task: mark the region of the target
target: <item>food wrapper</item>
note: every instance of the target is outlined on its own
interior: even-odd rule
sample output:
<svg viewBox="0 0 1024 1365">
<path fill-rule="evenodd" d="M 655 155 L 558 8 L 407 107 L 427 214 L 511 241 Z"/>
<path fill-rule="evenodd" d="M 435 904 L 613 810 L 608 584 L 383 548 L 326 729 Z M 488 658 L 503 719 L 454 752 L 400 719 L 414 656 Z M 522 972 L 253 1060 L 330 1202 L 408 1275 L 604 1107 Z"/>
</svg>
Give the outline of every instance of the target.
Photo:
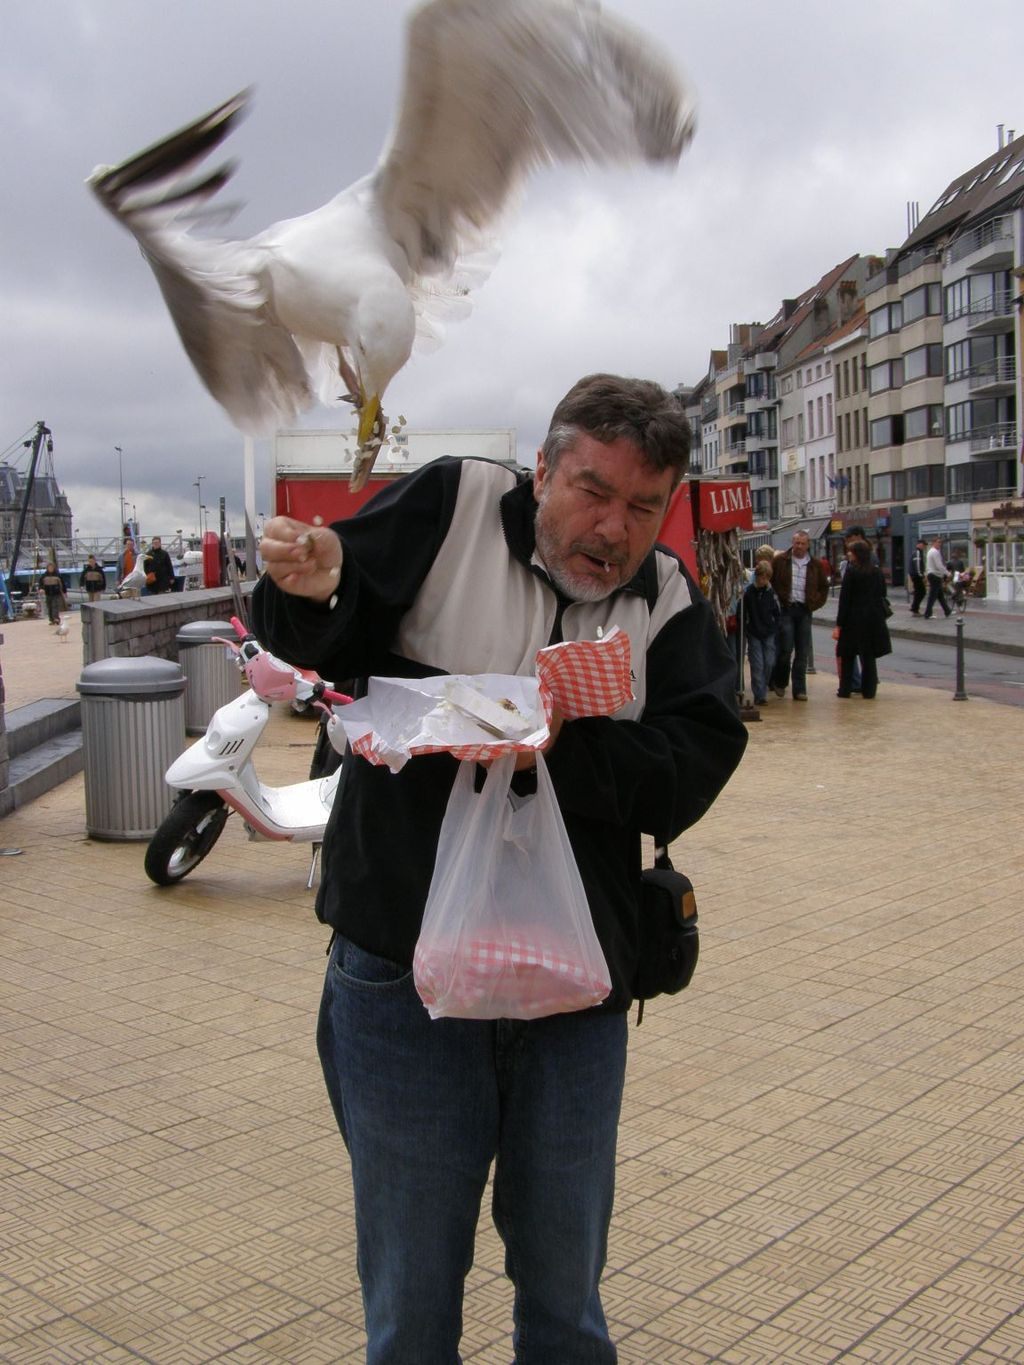
<svg viewBox="0 0 1024 1365">
<path fill-rule="evenodd" d="M 535 677 L 498 674 L 442 675 L 418 679 L 372 677 L 366 697 L 335 712 L 331 741 L 343 749 L 346 738 L 354 753 L 396 772 L 414 755 L 447 752 L 462 761 L 491 761 L 510 752 L 538 750 L 548 741 L 550 723 L 555 705 L 566 719 L 613 714 L 631 700 L 629 636 L 615 627 L 598 640 L 562 642 L 537 652 Z"/>
</svg>

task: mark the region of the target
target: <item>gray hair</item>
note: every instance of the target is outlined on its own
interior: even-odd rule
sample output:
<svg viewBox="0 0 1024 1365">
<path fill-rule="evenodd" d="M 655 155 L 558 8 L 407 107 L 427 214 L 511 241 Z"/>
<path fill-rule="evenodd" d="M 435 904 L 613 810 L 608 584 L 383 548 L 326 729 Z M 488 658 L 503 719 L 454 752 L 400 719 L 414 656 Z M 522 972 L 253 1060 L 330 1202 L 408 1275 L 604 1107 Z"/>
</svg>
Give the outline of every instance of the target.
<svg viewBox="0 0 1024 1365">
<path fill-rule="evenodd" d="M 581 379 L 557 405 L 542 450 L 545 466 L 550 473 L 564 450 L 572 449 L 581 434 L 586 434 L 605 445 L 624 438 L 635 444 L 648 464 L 656 470 L 672 469 L 674 486 L 681 480 L 689 464 L 690 427 L 679 401 L 653 381 L 625 378 L 608 374 L 593 374 Z"/>
</svg>

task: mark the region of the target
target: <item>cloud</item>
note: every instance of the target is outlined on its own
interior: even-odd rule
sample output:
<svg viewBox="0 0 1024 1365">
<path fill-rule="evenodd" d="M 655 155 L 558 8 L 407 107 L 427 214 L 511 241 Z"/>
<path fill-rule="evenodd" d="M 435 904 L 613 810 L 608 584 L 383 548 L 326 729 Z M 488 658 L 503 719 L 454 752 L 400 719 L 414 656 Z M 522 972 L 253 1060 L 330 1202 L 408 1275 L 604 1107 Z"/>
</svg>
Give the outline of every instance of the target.
<svg viewBox="0 0 1024 1365">
<path fill-rule="evenodd" d="M 531 182 L 505 230 L 502 254 L 468 317 L 435 354 L 417 355 L 392 386 L 390 407 L 415 427 L 512 426 L 524 460 L 532 457 L 555 401 L 583 373 L 600 368 L 650 376 L 670 385 L 697 379 L 734 322 L 764 320 L 848 254 L 882 252 L 905 236 L 908 199 L 925 211 L 949 181 L 996 148 L 996 124 L 1015 121 L 1002 84 L 965 52 L 978 52 L 977 16 L 957 0 L 863 0 L 855 8 L 792 0 L 776 7 L 725 6 L 712 0 L 619 0 L 608 5 L 645 28 L 688 73 L 700 95 L 698 136 L 675 175 L 551 169 Z M 106 532 L 118 516 L 117 444 L 124 450 L 125 489 L 149 532 L 170 532 L 197 522 L 194 480 L 202 472 L 205 503 L 226 497 L 233 526 L 242 526 L 242 442 L 186 361 L 151 274 L 131 241 L 103 214 L 82 183 L 96 162 L 119 160 L 248 84 L 256 85 L 255 110 L 231 141 L 240 166 L 227 196 L 243 204 L 229 231 L 243 235 L 313 207 L 374 166 L 391 121 L 402 73 L 403 4 L 328 0 L 189 0 L 141 9 L 135 0 L 50 0 L 44 5 L 8 7 L 0 65 L 0 113 L 6 130 L 0 280 L 6 322 L 0 334 L 0 448 L 43 418 L 54 432 L 56 469 L 83 532 Z M 987 0 L 983 32 L 1006 55 L 1024 41 L 1024 7 L 1016 0 Z M 269 445 L 257 445 L 257 510 L 270 510 Z M 309 423 L 348 428 L 348 413 L 318 409 Z"/>
</svg>

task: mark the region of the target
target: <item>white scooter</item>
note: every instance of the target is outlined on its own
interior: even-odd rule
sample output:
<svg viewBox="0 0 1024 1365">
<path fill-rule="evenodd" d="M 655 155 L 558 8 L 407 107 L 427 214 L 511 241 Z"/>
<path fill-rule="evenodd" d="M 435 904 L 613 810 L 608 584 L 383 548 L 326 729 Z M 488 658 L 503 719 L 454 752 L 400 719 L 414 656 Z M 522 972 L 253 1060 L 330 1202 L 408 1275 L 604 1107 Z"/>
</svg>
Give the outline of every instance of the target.
<svg viewBox="0 0 1024 1365">
<path fill-rule="evenodd" d="M 347 703 L 351 698 L 332 689 L 315 675 L 295 668 L 271 655 L 234 616 L 230 621 L 240 640 L 222 642 L 234 651 L 252 689 L 217 710 L 204 736 L 183 752 L 166 771 L 166 783 L 182 792 L 150 841 L 145 857 L 145 871 L 152 881 L 165 887 L 181 880 L 209 854 L 233 811 L 240 813 L 250 838 L 313 843 L 315 849 L 306 888 L 313 886 L 320 845 L 340 777 L 340 759 L 328 742 L 319 742 L 310 779 L 281 787 L 266 786 L 257 773 L 252 756 L 271 715 L 272 701 L 312 704 L 329 715 L 331 706 Z"/>
</svg>

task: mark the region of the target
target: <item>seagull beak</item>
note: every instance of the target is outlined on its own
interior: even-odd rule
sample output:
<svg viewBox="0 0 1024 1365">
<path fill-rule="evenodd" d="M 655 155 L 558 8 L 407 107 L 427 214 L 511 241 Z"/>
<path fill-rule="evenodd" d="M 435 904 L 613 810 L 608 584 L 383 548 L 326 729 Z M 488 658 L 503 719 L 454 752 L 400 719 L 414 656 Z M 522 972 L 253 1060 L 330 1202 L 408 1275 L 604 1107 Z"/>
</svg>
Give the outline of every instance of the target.
<svg viewBox="0 0 1024 1365">
<path fill-rule="evenodd" d="M 378 394 L 371 397 L 365 397 L 360 407 L 358 430 L 358 445 L 363 448 L 368 442 L 374 431 L 380 409 L 380 398 Z"/>
</svg>

